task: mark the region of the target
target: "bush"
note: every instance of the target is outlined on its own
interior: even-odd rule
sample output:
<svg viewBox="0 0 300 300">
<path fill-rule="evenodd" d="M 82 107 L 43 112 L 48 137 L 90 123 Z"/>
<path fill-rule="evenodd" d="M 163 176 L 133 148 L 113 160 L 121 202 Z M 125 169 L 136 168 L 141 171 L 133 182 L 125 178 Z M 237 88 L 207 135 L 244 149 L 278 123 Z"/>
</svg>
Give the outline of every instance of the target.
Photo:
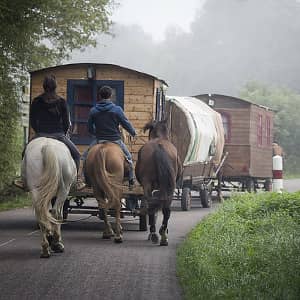
<svg viewBox="0 0 300 300">
<path fill-rule="evenodd" d="M 215 213 L 199 224 L 190 234 L 185 242 L 178 250 L 178 263 L 177 268 L 181 283 L 185 292 L 186 299 L 299 299 L 300 291 L 300 193 L 288 194 L 263 193 L 259 195 L 249 194 L 235 197 L 226 203 Z"/>
<path fill-rule="evenodd" d="M 2 80 L 0 83 L 0 134 L 1 138 L 0 149 L 0 194 L 4 193 L 8 189 L 13 177 L 16 176 L 20 166 L 22 146 L 22 134 L 19 122 L 18 103 L 18 96 L 14 92 L 14 88 L 12 82 L 8 80 Z"/>
</svg>

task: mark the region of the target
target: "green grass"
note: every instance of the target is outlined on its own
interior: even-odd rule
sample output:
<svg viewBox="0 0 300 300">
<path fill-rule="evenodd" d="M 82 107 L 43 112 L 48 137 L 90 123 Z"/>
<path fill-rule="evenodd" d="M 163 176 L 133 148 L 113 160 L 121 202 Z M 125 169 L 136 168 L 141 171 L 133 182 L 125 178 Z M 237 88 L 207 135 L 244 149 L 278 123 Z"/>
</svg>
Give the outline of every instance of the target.
<svg viewBox="0 0 300 300">
<path fill-rule="evenodd" d="M 192 231 L 177 253 L 177 272 L 184 291 L 185 299 L 300 299 L 300 193 L 288 194 L 263 193 L 261 194 L 248 194 L 241 196 L 236 196 L 231 200 L 226 201 L 216 212 L 208 217 Z"/>
<path fill-rule="evenodd" d="M 292 173 L 294 174 L 286 173 L 283 175 L 284 180 L 285 179 L 299 179 L 300 178 L 300 174 L 296 174 Z"/>
<path fill-rule="evenodd" d="M 19 208 L 30 207 L 31 205 L 31 201 L 30 197 L 28 193 L 17 193 L 19 194 L 9 195 L 0 195 L 0 211 L 2 211 L 14 209 Z"/>
</svg>

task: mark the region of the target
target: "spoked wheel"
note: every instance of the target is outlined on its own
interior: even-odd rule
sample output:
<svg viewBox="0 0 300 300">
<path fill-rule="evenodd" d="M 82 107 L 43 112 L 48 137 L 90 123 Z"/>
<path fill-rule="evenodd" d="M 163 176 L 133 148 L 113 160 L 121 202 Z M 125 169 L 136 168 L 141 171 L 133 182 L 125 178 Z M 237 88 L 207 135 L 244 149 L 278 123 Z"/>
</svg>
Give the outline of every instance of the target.
<svg viewBox="0 0 300 300">
<path fill-rule="evenodd" d="M 246 181 L 246 191 L 249 193 L 257 192 L 256 191 L 254 179 L 250 177 L 250 179 L 249 177 Z"/>
<path fill-rule="evenodd" d="M 187 211 L 191 209 L 191 192 L 190 188 L 186 187 L 182 189 L 181 205 L 181 209 L 184 211 Z"/>
<path fill-rule="evenodd" d="M 201 203 L 203 207 L 203 208 L 207 208 L 211 207 L 211 201 L 212 203 L 211 194 L 207 188 L 203 188 L 205 189 L 200 189 L 200 197 Z"/>
<path fill-rule="evenodd" d="M 268 178 L 269 179 L 266 179 L 264 183 L 264 187 L 265 191 L 270 191 L 268 192 L 272 191 L 272 180 Z"/>
</svg>

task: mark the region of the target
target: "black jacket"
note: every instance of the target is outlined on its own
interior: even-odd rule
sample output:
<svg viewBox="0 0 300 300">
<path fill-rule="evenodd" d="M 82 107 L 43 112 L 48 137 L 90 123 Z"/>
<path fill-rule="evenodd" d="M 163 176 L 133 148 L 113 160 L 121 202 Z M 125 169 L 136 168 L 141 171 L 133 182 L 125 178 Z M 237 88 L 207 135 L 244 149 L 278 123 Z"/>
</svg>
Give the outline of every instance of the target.
<svg viewBox="0 0 300 300">
<path fill-rule="evenodd" d="M 39 96 L 34 99 L 30 108 L 30 124 L 36 133 L 57 133 L 61 132 L 66 134 L 68 130 L 70 125 L 69 114 L 67 107 L 66 101 L 62 98 L 57 96 L 56 98 L 52 99 L 47 99 L 44 94 Z"/>
</svg>

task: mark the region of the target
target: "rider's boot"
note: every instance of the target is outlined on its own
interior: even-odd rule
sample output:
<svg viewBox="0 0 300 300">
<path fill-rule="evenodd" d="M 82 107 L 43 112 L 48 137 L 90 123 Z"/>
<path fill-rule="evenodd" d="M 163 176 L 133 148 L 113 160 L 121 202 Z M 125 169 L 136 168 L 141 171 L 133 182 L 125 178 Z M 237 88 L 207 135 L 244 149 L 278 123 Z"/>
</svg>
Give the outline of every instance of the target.
<svg viewBox="0 0 300 300">
<path fill-rule="evenodd" d="M 14 180 L 13 183 L 15 186 L 21 189 L 25 189 L 25 185 L 22 179 L 20 178 L 18 178 Z"/>
<path fill-rule="evenodd" d="M 76 190 L 79 191 L 85 188 L 86 186 L 86 184 L 84 182 L 82 177 L 78 176 L 77 175 L 77 180 L 75 186 Z"/>
<path fill-rule="evenodd" d="M 77 178 L 77 179 L 75 187 L 77 191 L 79 191 L 85 188 L 86 185 L 84 180 L 83 171 L 83 162 L 81 159 L 80 162 Z"/>
</svg>

